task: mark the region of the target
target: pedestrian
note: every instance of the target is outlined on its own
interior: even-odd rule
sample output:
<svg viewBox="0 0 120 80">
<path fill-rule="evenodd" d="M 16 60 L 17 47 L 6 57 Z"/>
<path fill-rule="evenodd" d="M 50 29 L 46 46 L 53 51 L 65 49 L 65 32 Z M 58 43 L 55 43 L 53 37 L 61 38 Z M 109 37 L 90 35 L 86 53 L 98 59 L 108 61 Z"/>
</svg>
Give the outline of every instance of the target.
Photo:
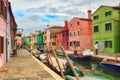
<svg viewBox="0 0 120 80">
<path fill-rule="evenodd" d="M 98 43 L 97 40 L 94 46 L 96 55 L 98 55 Z"/>
</svg>

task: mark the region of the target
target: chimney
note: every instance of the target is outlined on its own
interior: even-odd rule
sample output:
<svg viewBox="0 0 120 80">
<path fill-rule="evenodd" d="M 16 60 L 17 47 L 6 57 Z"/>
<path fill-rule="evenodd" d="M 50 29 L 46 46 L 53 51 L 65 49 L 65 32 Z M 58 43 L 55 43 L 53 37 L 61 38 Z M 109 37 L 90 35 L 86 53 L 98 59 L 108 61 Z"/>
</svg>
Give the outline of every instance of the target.
<svg viewBox="0 0 120 80">
<path fill-rule="evenodd" d="M 92 13 L 91 12 L 93 11 L 89 10 L 88 11 L 88 19 L 92 19 Z"/>
<path fill-rule="evenodd" d="M 69 21 L 65 20 L 65 27 L 67 30 L 68 26 L 68 22 Z"/>
</svg>

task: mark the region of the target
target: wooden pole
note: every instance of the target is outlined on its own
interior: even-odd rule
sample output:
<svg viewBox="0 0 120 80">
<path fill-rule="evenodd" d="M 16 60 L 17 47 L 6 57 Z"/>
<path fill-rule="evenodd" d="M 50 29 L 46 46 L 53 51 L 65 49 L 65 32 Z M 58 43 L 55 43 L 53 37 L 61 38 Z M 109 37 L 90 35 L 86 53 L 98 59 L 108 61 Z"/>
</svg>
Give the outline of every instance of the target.
<svg viewBox="0 0 120 80">
<path fill-rule="evenodd" d="M 53 62 L 52 61 L 50 52 L 48 50 L 48 55 L 51 63 L 53 67 Z"/>
<path fill-rule="evenodd" d="M 55 58 L 57 63 L 62 77 L 65 78 L 61 67 L 57 56 L 55 51 L 54 50 L 52 46 L 52 44 L 50 44 L 51 47 Z"/>
<path fill-rule="evenodd" d="M 69 64 L 71 69 L 72 69 L 73 72 L 75 77 L 76 77 L 76 80 L 80 80 L 80 79 L 77 73 L 75 72 L 73 64 L 71 64 L 70 60 L 63 47 L 61 45 L 60 47 L 61 49 L 65 55 L 66 58 L 68 63 Z"/>
</svg>

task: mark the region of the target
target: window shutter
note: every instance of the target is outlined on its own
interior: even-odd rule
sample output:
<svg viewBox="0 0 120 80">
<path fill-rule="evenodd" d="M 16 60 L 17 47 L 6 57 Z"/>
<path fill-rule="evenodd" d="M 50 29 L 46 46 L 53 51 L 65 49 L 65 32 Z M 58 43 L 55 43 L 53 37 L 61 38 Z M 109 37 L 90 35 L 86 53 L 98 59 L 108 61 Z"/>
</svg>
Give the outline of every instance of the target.
<svg viewBox="0 0 120 80">
<path fill-rule="evenodd" d="M 107 48 L 107 41 L 105 41 L 105 48 Z"/>
<path fill-rule="evenodd" d="M 107 31 L 107 24 L 105 24 L 105 31 Z"/>
<path fill-rule="evenodd" d="M 111 15 L 111 11 L 110 10 L 109 15 Z"/>
<path fill-rule="evenodd" d="M 110 22 L 110 30 L 112 30 L 112 24 Z"/>
<path fill-rule="evenodd" d="M 112 41 L 110 41 L 110 48 L 112 48 Z"/>
</svg>

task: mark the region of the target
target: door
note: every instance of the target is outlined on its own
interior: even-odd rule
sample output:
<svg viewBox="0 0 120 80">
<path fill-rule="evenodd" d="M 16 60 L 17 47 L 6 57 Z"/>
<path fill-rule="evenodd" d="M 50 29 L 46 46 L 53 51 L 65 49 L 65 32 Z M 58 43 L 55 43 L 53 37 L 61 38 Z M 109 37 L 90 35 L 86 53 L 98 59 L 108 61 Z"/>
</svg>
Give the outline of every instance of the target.
<svg viewBox="0 0 120 80">
<path fill-rule="evenodd" d="M 99 52 L 102 52 L 103 54 L 104 50 L 104 41 L 102 39 L 99 43 Z"/>
</svg>

